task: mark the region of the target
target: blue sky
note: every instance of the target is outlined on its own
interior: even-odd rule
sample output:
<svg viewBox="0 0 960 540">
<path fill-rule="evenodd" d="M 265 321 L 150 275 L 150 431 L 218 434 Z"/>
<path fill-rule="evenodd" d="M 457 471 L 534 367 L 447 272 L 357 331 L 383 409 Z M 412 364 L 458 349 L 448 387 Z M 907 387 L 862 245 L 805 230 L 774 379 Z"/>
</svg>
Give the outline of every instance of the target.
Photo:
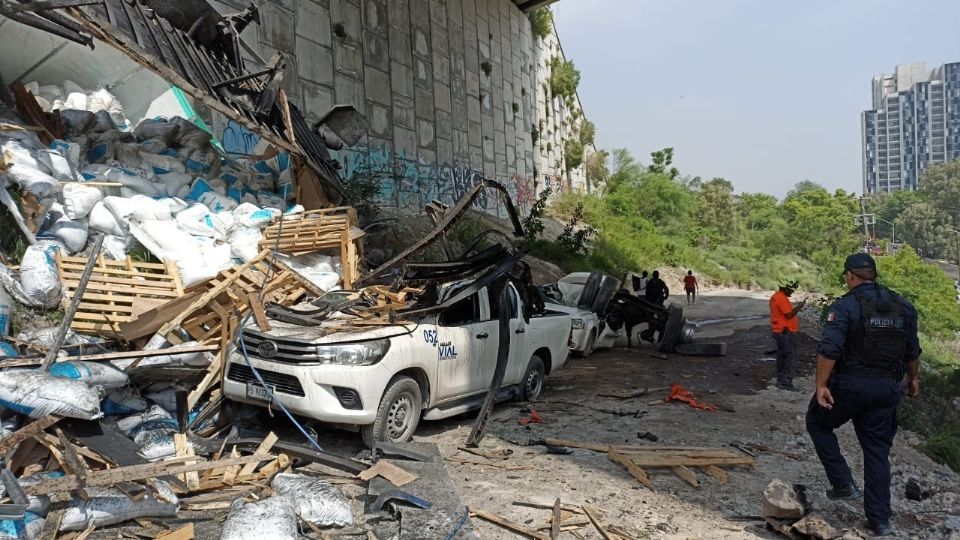
<svg viewBox="0 0 960 540">
<path fill-rule="evenodd" d="M 960 0 L 808 0 L 804 2 L 757 0 L 561 0 L 552 6 L 564 53 L 582 73 L 579 91 L 586 116 L 597 125 L 597 145 L 603 148 L 625 147 L 646 164 L 652 151 L 669 146 L 675 147 L 675 164 L 682 173 L 709 178 L 720 175 L 733 182 L 738 192 L 762 191 L 782 197 L 799 180 L 810 179 L 830 188 L 861 192 L 859 114 L 870 105 L 871 76 L 892 71 L 896 64 L 923 61 L 930 67 L 960 60 Z"/>
</svg>

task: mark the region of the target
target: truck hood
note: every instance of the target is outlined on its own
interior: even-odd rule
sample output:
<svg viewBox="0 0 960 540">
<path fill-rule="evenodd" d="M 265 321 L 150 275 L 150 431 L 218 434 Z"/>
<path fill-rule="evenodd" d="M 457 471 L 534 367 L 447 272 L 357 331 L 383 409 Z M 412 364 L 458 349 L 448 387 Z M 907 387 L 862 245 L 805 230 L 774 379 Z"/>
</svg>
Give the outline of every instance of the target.
<svg viewBox="0 0 960 540">
<path fill-rule="evenodd" d="M 349 316 L 342 318 L 332 318 L 317 326 L 304 326 L 270 319 L 271 330 L 264 332 L 259 329 L 255 321 L 251 320 L 245 327 L 269 336 L 280 338 L 291 338 L 299 340 L 308 340 L 317 344 L 331 344 L 355 342 L 389 338 L 410 333 L 416 329 L 418 323 L 411 323 L 375 326 L 349 326 L 356 318 Z"/>
</svg>

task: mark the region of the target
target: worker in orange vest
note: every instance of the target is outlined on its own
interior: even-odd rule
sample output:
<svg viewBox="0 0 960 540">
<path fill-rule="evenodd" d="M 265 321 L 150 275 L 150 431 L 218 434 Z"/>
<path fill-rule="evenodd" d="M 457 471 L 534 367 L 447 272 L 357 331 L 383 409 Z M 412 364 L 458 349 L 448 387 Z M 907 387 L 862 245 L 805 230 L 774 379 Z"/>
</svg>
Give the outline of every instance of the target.
<svg viewBox="0 0 960 540">
<path fill-rule="evenodd" d="M 796 338 L 799 325 L 798 314 L 805 304 L 805 301 L 801 301 L 794 307 L 789 299 L 798 287 L 798 283 L 794 280 L 785 279 L 780 282 L 779 289 L 771 297 L 769 301 L 770 316 L 772 333 L 777 345 L 777 387 L 782 390 L 798 392 L 803 390 L 793 384 Z"/>
</svg>

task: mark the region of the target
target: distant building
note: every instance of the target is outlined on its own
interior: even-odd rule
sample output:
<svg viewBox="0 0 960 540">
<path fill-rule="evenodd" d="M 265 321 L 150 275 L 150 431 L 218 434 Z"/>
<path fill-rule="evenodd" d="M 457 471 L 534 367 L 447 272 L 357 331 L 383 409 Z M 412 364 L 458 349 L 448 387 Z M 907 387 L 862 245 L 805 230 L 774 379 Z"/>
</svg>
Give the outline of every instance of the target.
<svg viewBox="0 0 960 540">
<path fill-rule="evenodd" d="M 918 180 L 929 165 L 960 158 L 960 62 L 953 62 L 928 70 L 924 63 L 897 65 L 894 74 L 883 74 L 872 79 L 872 109 L 862 113 L 861 118 L 863 157 L 863 193 L 891 192 L 916 189 Z"/>
</svg>

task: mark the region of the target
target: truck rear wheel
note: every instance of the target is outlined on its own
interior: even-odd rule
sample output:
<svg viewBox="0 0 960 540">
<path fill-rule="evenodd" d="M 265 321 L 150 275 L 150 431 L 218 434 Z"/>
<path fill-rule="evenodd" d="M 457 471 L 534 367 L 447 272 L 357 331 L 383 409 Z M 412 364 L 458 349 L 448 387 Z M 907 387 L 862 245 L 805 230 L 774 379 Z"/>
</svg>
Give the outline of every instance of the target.
<svg viewBox="0 0 960 540">
<path fill-rule="evenodd" d="M 536 353 L 531 359 L 529 363 L 522 382 L 522 396 L 524 401 L 532 401 L 538 399 L 542 393 L 545 379 L 545 365 L 543 361 Z"/>
<path fill-rule="evenodd" d="M 422 398 L 420 388 L 416 381 L 409 377 L 401 376 L 396 378 L 388 385 L 378 407 L 376 418 L 373 424 L 362 426 L 361 431 L 363 442 L 367 447 L 372 448 L 374 441 L 397 443 L 409 441 L 415 432 L 421 416 L 422 408 Z"/>
</svg>

